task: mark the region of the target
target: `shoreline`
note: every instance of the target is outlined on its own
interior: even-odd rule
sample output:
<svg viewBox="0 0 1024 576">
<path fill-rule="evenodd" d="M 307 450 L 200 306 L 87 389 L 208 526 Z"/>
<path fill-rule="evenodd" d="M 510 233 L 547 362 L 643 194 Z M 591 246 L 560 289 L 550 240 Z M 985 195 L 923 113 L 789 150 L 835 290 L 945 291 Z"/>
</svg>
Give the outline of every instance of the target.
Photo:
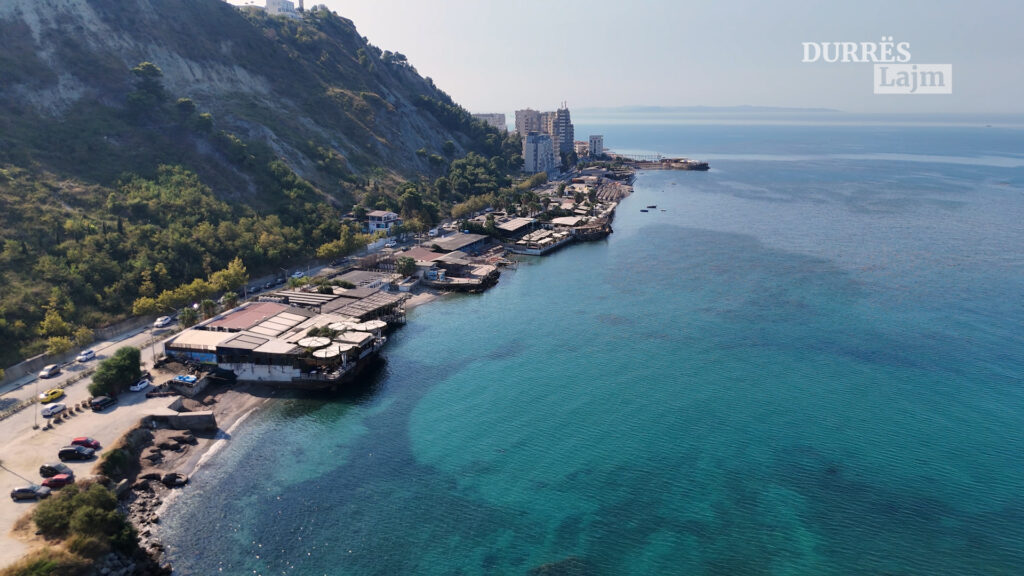
<svg viewBox="0 0 1024 576">
<path fill-rule="evenodd" d="M 128 521 L 137 529 L 139 546 L 157 565 L 167 566 L 163 553 L 164 549 L 161 536 L 160 519 L 174 502 L 183 487 L 168 488 L 150 480 L 145 487 L 141 486 L 138 479 L 148 470 L 185 475 L 188 481 L 222 451 L 234 436 L 235 431 L 252 416 L 267 407 L 273 399 L 287 397 L 274 387 L 257 383 L 244 383 L 212 391 L 206 398 L 213 403 L 213 410 L 218 422 L 218 429 L 211 438 L 197 438 L 194 446 L 185 448 L 186 453 L 167 459 L 157 465 L 149 466 L 144 463 L 141 453 L 133 458 L 140 468 L 131 487 L 118 497 Z M 410 310 L 444 298 L 448 294 L 425 290 L 416 294 L 406 302 L 406 309 Z M 126 443 L 131 435 L 146 426 L 141 420 L 137 425 L 123 432 L 117 444 Z"/>
<path fill-rule="evenodd" d="M 102 457 L 113 448 L 125 448 L 129 450 L 134 471 L 127 474 L 116 490 L 121 509 L 138 534 L 138 546 L 157 567 L 172 569 L 164 563 L 159 526 L 160 518 L 176 498 L 179 488 L 187 485 L 190 477 L 204 467 L 228 444 L 235 430 L 251 416 L 269 404 L 283 390 L 255 382 L 245 382 L 214 389 L 203 395 L 202 410 L 212 410 L 217 421 L 217 431 L 194 433 L 190 431 L 150 426 L 150 415 L 165 415 L 170 411 L 167 407 L 175 398 L 147 398 L 142 395 L 124 393 L 125 400 L 112 411 L 118 418 L 112 422 L 108 414 L 85 414 L 74 421 L 94 424 L 75 434 L 99 437 L 104 447 L 98 458 L 86 463 L 72 463 L 78 466 L 88 466 L 89 475 L 81 468 L 75 472 L 84 478 L 98 473 Z M 30 534 L 23 520 L 32 510 L 8 518 L 11 528 L 3 536 L 10 545 L 0 546 L 0 568 L 8 566 L 49 544 L 41 538 Z M 426 288 L 415 291 L 403 306 L 409 311 L 446 297 L 449 293 Z M 28 430 L 24 435 L 32 442 L 45 436 L 36 430 Z M 37 451 L 31 455 L 32 466 L 38 466 Z M 159 451 L 159 459 L 145 461 Z M 168 476 L 179 479 L 168 482 Z M 174 448 L 161 448 L 166 443 Z M 140 442 L 138 438 L 149 436 Z"/>
</svg>

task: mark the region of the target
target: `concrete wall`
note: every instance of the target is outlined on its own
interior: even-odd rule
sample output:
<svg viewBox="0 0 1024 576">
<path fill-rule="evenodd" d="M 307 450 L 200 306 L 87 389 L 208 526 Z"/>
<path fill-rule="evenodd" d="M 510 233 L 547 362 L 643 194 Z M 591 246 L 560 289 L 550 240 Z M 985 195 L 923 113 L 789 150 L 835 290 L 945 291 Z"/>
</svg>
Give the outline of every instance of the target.
<svg viewBox="0 0 1024 576">
<path fill-rule="evenodd" d="M 298 377 L 300 374 L 300 370 L 291 366 L 265 365 L 239 364 L 221 364 L 221 368 L 232 370 L 240 381 L 286 382 L 285 383 L 291 382 L 293 377 Z"/>
<path fill-rule="evenodd" d="M 154 422 L 165 423 L 171 428 L 181 430 L 216 430 L 218 427 L 214 413 L 211 411 L 203 411 L 199 412 L 186 412 L 174 415 L 155 415 L 150 417 Z"/>
</svg>

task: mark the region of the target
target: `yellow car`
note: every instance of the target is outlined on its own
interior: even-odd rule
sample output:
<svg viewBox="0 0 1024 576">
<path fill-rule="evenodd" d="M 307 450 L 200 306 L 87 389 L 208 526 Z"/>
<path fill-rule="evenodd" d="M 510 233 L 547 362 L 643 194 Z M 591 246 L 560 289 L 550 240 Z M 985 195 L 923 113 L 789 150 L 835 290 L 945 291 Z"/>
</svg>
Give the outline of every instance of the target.
<svg viewBox="0 0 1024 576">
<path fill-rule="evenodd" d="M 39 395 L 39 399 L 40 403 L 46 403 L 51 402 L 63 396 L 64 394 L 64 390 L 59 388 L 54 388 L 44 392 Z"/>
</svg>

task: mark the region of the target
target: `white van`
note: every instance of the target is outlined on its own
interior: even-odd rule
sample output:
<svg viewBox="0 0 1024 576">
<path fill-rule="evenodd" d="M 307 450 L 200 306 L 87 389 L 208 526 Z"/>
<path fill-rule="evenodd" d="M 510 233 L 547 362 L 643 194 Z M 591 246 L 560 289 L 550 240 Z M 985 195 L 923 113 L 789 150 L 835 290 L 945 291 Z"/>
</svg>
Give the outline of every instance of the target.
<svg viewBox="0 0 1024 576">
<path fill-rule="evenodd" d="M 430 237 L 435 237 L 437 236 L 439 232 L 437 228 L 434 228 L 429 230 L 428 235 Z"/>
</svg>

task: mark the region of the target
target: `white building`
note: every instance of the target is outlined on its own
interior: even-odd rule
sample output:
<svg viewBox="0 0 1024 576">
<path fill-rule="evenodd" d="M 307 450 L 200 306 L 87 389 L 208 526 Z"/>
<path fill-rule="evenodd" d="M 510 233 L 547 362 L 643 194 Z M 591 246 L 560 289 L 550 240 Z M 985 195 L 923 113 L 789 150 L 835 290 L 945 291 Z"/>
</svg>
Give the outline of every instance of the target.
<svg viewBox="0 0 1024 576">
<path fill-rule="evenodd" d="M 515 128 L 517 133 L 524 138 L 531 132 L 543 132 L 543 128 L 541 124 L 541 113 L 535 110 L 529 109 L 524 109 L 515 111 Z"/>
<path fill-rule="evenodd" d="M 480 113 L 471 115 L 475 118 L 483 121 L 489 125 L 495 127 L 503 132 L 507 131 L 506 117 L 504 113 Z"/>
<path fill-rule="evenodd" d="M 289 0 L 266 0 L 266 13 L 273 15 L 283 15 L 296 18 L 300 16 L 299 15 L 295 8 L 295 4 Z"/>
<path fill-rule="evenodd" d="M 375 210 L 368 213 L 368 231 L 372 234 L 383 229 L 388 235 L 393 227 L 401 223 L 399 215 L 391 211 Z"/>
<path fill-rule="evenodd" d="M 589 154 L 592 156 L 600 156 L 604 153 L 603 140 L 603 135 L 589 135 Z"/>
<path fill-rule="evenodd" d="M 588 143 L 583 141 L 574 141 L 574 150 L 577 156 L 581 158 L 588 155 Z"/>
<path fill-rule="evenodd" d="M 524 172 L 531 173 L 547 172 L 549 175 L 555 173 L 557 164 L 555 160 L 553 142 L 549 135 L 536 132 L 532 132 L 527 134 L 523 141 Z"/>
</svg>

